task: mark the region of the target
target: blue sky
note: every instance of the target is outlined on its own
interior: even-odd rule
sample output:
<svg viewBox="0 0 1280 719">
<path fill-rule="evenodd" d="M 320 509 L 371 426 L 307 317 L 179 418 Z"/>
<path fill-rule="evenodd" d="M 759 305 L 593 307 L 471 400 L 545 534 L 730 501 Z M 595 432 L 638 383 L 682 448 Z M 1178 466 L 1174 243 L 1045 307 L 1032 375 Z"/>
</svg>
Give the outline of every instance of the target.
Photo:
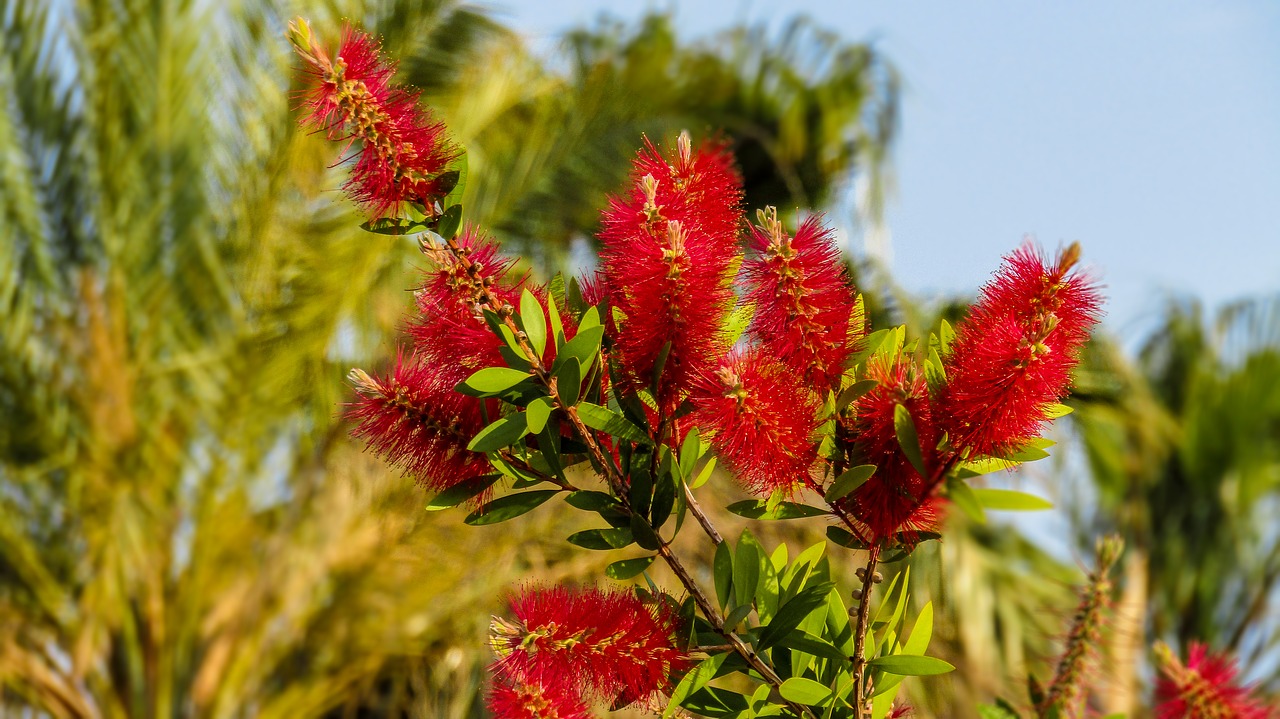
<svg viewBox="0 0 1280 719">
<path fill-rule="evenodd" d="M 603 11 L 628 19 L 650 9 L 673 8 L 683 33 L 692 38 L 740 21 L 769 22 L 775 28 L 794 13 L 806 13 L 850 40 L 872 39 L 902 71 L 906 81 L 901 138 L 895 156 L 897 191 L 888 209 L 894 276 L 902 285 L 918 293 L 971 292 L 984 281 L 1003 255 L 1030 233 L 1049 248 L 1076 239 L 1108 289 L 1110 329 L 1134 337 L 1170 292 L 1198 296 L 1215 305 L 1240 297 L 1280 291 L 1280 2 L 1131 0 L 1121 3 L 1092 0 L 1062 3 L 823 0 L 792 2 L 604 2 L 600 0 L 561 0 L 554 2 L 489 4 L 503 19 L 527 34 L 538 48 L 550 50 L 559 31 L 594 20 Z"/>
</svg>

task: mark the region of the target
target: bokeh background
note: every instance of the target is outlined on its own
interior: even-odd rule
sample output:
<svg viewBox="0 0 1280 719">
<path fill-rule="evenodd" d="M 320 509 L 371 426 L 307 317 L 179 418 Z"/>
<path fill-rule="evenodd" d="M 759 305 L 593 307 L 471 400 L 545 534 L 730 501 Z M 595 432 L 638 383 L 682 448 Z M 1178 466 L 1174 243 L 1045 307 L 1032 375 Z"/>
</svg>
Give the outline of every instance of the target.
<svg viewBox="0 0 1280 719">
<path fill-rule="evenodd" d="M 612 554 L 568 551 L 577 520 L 547 505 L 515 523 L 467 529 L 458 513 L 426 513 L 424 492 L 362 452 L 340 415 L 350 366 L 379 368 L 393 353 L 419 260 L 410 242 L 359 232 L 360 213 L 342 198 L 333 147 L 296 128 L 298 77 L 282 31 L 297 13 L 334 41 L 345 18 L 374 32 L 470 154 L 466 209 L 539 277 L 591 267 L 597 210 L 622 179 L 640 138 L 723 132 L 746 175 L 748 204 L 829 214 L 877 323 L 906 322 L 917 333 L 957 315 L 1003 255 L 1030 233 L 1048 247 L 1078 239 L 1110 296 L 1109 315 L 1078 373 L 1075 413 L 1058 425 L 1056 457 L 991 481 L 1052 496 L 1054 512 L 975 526 L 953 517 L 946 538 L 912 557 L 917 602 L 939 607 L 936 651 L 960 667 L 953 676 L 907 685 L 920 716 L 965 717 L 998 694 L 1024 704 L 1026 674 L 1046 674 L 1097 533 L 1118 530 L 1129 542 L 1093 701 L 1099 710 L 1149 715 L 1150 641 L 1202 642 L 1237 655 L 1248 678 L 1280 693 L 1280 131 L 1280 6 L 1268 2 L 896 3 L 847 2 L 634 4 L 591 2 L 468 5 L 450 0 L 0 0 L 0 717 L 481 717 L 486 623 L 519 581 L 596 581 Z M 822 528 L 753 525 L 767 544 L 819 542 Z M 708 490 L 726 501 L 740 492 L 726 476 Z"/>
</svg>

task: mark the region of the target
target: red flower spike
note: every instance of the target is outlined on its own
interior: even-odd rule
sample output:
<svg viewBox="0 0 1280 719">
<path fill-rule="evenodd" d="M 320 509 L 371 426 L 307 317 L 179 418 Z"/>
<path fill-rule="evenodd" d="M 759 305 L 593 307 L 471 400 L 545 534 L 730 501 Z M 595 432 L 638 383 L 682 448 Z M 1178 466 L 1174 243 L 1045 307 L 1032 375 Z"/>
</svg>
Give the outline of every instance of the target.
<svg viewBox="0 0 1280 719">
<path fill-rule="evenodd" d="M 453 254 L 443 249 L 435 249 L 427 253 L 431 263 L 424 272 L 423 285 L 415 292 L 418 315 L 407 324 L 406 331 L 414 341 L 415 350 L 424 362 L 455 370 L 455 381 L 460 381 L 480 368 L 505 365 L 499 351 L 503 343 L 487 325 L 478 302 L 480 286 L 463 268 Z M 500 255 L 495 244 L 473 228 L 467 228 L 457 239 L 470 261 L 479 268 L 480 282 L 488 284 L 491 292 L 502 302 L 518 307 L 520 292 L 526 277 L 508 278 L 513 261 Z M 554 352 L 554 342 L 549 342 L 550 351 Z"/>
<path fill-rule="evenodd" d="M 359 396 L 347 416 L 358 424 L 352 435 L 367 438 L 371 449 L 393 465 L 399 467 L 431 489 L 441 491 L 486 473 L 489 469 L 484 455 L 466 450 L 466 445 L 483 427 L 480 400 L 457 393 L 453 389 L 457 381 L 450 370 L 424 362 L 417 356 L 406 357 L 401 354 L 391 375 L 376 378 L 356 368 L 349 375 Z"/>
<path fill-rule="evenodd" d="M 488 695 L 487 706 L 496 719 L 588 719 L 592 716 L 582 697 L 560 688 L 518 682 L 514 683 L 495 681 Z"/>
<path fill-rule="evenodd" d="M 500 676 L 565 692 L 570 690 L 611 700 L 622 695 L 633 701 L 644 701 L 669 688 L 671 676 L 692 666 L 691 660 L 675 643 L 681 620 L 667 602 L 648 607 L 634 593 L 590 588 L 527 588 L 510 602 L 514 621 L 494 617 L 491 627 L 491 643 L 499 659 L 492 668 Z"/>
<path fill-rule="evenodd" d="M 948 433 L 951 446 L 974 454 L 999 456 L 1040 435 L 1050 406 L 1066 396 L 1072 370 L 1077 363 L 1080 350 L 1099 317 L 1100 294 L 1087 277 L 1072 269 L 1078 258 L 1078 246 L 1073 244 L 1052 265 L 1029 243 L 1007 257 L 1001 269 L 985 288 L 967 318 L 960 323 L 946 362 L 948 381 L 938 401 L 939 425 Z"/>
<path fill-rule="evenodd" d="M 750 490 L 765 497 L 779 490 L 790 493 L 803 484 L 816 458 L 817 450 L 813 437 L 817 429 L 818 400 L 814 394 L 803 387 L 793 371 L 757 347 L 746 352 L 730 354 L 715 373 L 702 377 L 691 395 L 694 411 L 689 418 L 692 424 L 710 435 L 710 444 Z"/>
<path fill-rule="evenodd" d="M 940 522 L 944 504 L 940 498 L 922 496 L 934 489 L 911 463 L 901 448 L 894 425 L 895 408 L 901 404 L 907 408 L 915 425 L 926 468 L 936 465 L 936 446 L 940 435 L 933 420 L 931 403 L 925 381 L 908 358 L 899 357 L 891 363 L 873 362 L 868 366 L 868 377 L 880 383 L 857 401 L 853 432 L 857 461 L 877 466 L 875 474 L 843 502 L 858 523 L 862 525 L 873 542 L 903 534 L 903 540 L 911 544 L 919 532 L 935 531 Z"/>
<path fill-rule="evenodd" d="M 810 217 L 803 222 L 793 238 L 785 233 L 773 207 L 760 213 L 760 226 L 752 226 L 752 247 L 757 254 L 744 262 L 743 271 L 749 289 L 746 299 L 756 305 L 750 331 L 768 350 L 820 392 L 838 388 L 856 337 L 850 337 L 850 321 L 855 303 L 854 292 L 831 230 L 822 226 L 821 217 Z"/>
<path fill-rule="evenodd" d="M 1203 644 L 1191 643 L 1187 663 L 1183 665 L 1169 647 L 1162 642 L 1156 645 L 1157 662 L 1161 673 L 1156 689 L 1157 719 L 1270 719 L 1278 714 L 1263 704 L 1261 699 L 1251 696 L 1252 688 L 1237 683 L 1237 668 L 1233 660 L 1223 655 L 1211 654 Z"/>
<path fill-rule="evenodd" d="M 731 164 L 731 155 L 721 147 L 703 147 L 695 153 L 687 135 L 681 136 L 673 163 L 669 165 L 649 142 L 634 162 L 633 185 L 629 195 L 613 198 L 603 216 L 601 265 L 612 305 L 625 315 L 625 330 L 617 335 L 616 348 L 630 385 L 647 388 L 653 380 L 656 360 L 665 344 L 671 343 L 659 389 L 659 406 L 669 415 L 701 374 L 712 371 L 729 346 L 723 323 L 734 302 L 729 271 L 735 257 L 741 220 L 741 181 Z"/>
<path fill-rule="evenodd" d="M 310 111 L 302 123 L 325 133 L 329 139 L 361 142 L 351 177 L 343 189 L 374 218 L 397 214 L 404 202 L 416 202 L 428 208 L 447 191 L 440 176 L 459 152 L 448 142 L 444 125 L 418 107 L 419 94 L 390 83 L 396 67 L 381 56 L 377 43 L 368 35 L 347 26 L 337 56 L 332 60 L 311 36 L 308 28 L 291 25 L 290 37 L 307 66 L 305 71 L 319 80 L 307 95 L 304 104 Z"/>
</svg>

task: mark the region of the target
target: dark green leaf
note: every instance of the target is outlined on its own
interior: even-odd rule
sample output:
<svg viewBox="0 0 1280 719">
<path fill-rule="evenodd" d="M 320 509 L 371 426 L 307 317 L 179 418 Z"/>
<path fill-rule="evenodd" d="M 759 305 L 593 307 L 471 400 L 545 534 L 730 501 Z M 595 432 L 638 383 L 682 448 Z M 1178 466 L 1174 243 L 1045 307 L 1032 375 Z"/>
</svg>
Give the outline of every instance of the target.
<svg viewBox="0 0 1280 719">
<path fill-rule="evenodd" d="M 631 517 L 630 526 L 630 530 L 634 537 L 634 542 L 644 549 L 655 551 L 659 549 L 661 545 L 660 539 L 649 524 L 644 517 L 637 513 L 633 513 Z"/>
<path fill-rule="evenodd" d="M 987 509 L 1009 511 L 1034 511 L 1052 509 L 1054 504 L 1038 496 L 1018 491 L 989 488 L 972 489 L 972 491 L 980 505 Z"/>
<path fill-rule="evenodd" d="M 608 577 L 619 581 L 632 578 L 644 571 L 654 562 L 655 556 L 646 556 L 637 558 L 622 560 L 612 563 L 606 567 L 605 572 Z"/>
<path fill-rule="evenodd" d="M 860 540 L 847 530 L 841 527 L 832 525 L 827 527 L 826 532 L 827 538 L 834 543 L 847 548 L 858 550 L 864 550 L 868 548 L 868 545 Z"/>
<path fill-rule="evenodd" d="M 467 525 L 479 526 L 500 523 L 524 514 L 539 506 L 556 494 L 560 490 L 538 490 L 508 495 L 494 499 L 466 517 L 464 521 Z"/>
<path fill-rule="evenodd" d="M 360 225 L 361 229 L 375 234 L 397 236 L 406 235 L 421 231 L 427 227 L 424 223 L 387 217 L 368 221 Z"/>
<path fill-rule="evenodd" d="M 436 232 L 446 239 L 451 239 L 455 237 L 461 225 L 462 217 L 462 204 L 455 204 L 450 206 L 442 213 L 438 219 Z"/>
<path fill-rule="evenodd" d="M 706 685 L 716 674 L 730 654 L 726 653 L 721 653 L 710 656 L 684 675 L 680 682 L 672 692 L 670 700 L 662 715 L 663 719 L 669 719 L 677 714 L 681 703 L 688 697 Z"/>
<path fill-rule="evenodd" d="M 672 343 L 669 339 L 662 346 L 655 361 L 652 380 L 650 386 L 650 390 L 654 395 L 658 394 L 662 375 L 670 352 L 672 347 Z"/>
<path fill-rule="evenodd" d="M 753 601 L 760 576 L 760 558 L 758 554 L 758 543 L 750 534 L 749 530 L 744 530 L 737 545 L 733 560 L 733 581 L 735 601 L 737 605 L 750 605 Z"/>
<path fill-rule="evenodd" d="M 623 548 L 632 543 L 632 533 L 630 528 L 616 528 L 612 529 L 593 529 L 577 532 L 567 537 L 570 543 L 586 549 L 602 551 L 606 550 Z"/>
<path fill-rule="evenodd" d="M 857 465 L 843 472 L 837 477 L 825 494 L 825 500 L 832 504 L 853 492 L 870 478 L 876 470 L 876 465 Z"/>
<path fill-rule="evenodd" d="M 462 482 L 436 495 L 425 508 L 430 511 L 438 511 L 456 506 L 482 493 L 495 483 L 500 475 L 496 474 L 490 474 Z"/>
<path fill-rule="evenodd" d="M 719 606 L 723 609 L 729 601 L 733 574 L 733 563 L 732 552 L 727 542 L 722 542 L 716 546 L 713 565 L 715 588 Z"/>
<path fill-rule="evenodd" d="M 570 492 L 565 499 L 567 503 L 576 508 L 588 511 L 598 511 L 618 506 L 615 498 L 606 493 L 588 490 Z"/>
<path fill-rule="evenodd" d="M 574 361 L 567 361 L 562 363 L 556 373 L 557 390 L 561 401 L 565 407 L 572 407 L 578 403 L 582 380 L 581 371 L 581 365 Z"/>
<path fill-rule="evenodd" d="M 819 657 L 836 661 L 847 661 L 848 657 L 827 640 L 797 629 L 785 635 L 778 641 L 778 645 Z"/>
<path fill-rule="evenodd" d="M 956 667 L 943 660 L 933 657 L 914 655 L 899 654 L 879 657 L 869 661 L 868 665 L 886 673 L 907 676 L 928 676 L 942 674 L 953 671 Z"/>
<path fill-rule="evenodd" d="M 770 520 L 781 520 L 811 517 L 829 514 L 826 510 L 808 505 L 789 502 L 781 502 L 770 512 L 767 502 L 762 500 L 744 500 L 728 506 L 727 509 L 734 514 L 751 519 Z"/>
<path fill-rule="evenodd" d="M 653 500 L 650 514 L 653 526 L 659 529 L 667 521 L 675 505 L 679 479 L 674 474 L 668 454 L 668 459 L 664 464 L 664 468 L 657 479 L 654 491 Z"/>
<path fill-rule="evenodd" d="M 841 411 L 854 401 L 868 393 L 878 385 L 877 380 L 859 380 L 843 390 L 842 390 L 836 401 L 836 408 Z"/>
<path fill-rule="evenodd" d="M 758 646 L 762 650 L 778 644 L 782 637 L 791 632 L 814 611 L 825 605 L 827 594 L 835 584 L 828 582 L 823 582 L 807 588 L 783 604 L 770 623 L 762 631 Z"/>
<path fill-rule="evenodd" d="M 748 702 L 746 697 L 740 693 L 705 685 L 703 688 L 692 694 L 682 705 L 698 715 L 708 717 L 712 719 L 735 719 L 742 716 L 748 710 Z"/>
<path fill-rule="evenodd" d="M 441 201 L 442 206 L 449 207 L 459 203 L 464 193 L 469 173 L 469 166 L 467 154 L 465 150 L 450 164 L 451 172 L 456 172 L 459 176 L 451 188 L 447 190 L 447 194 Z"/>
<path fill-rule="evenodd" d="M 527 433 L 527 419 L 525 414 L 521 413 L 499 419 L 486 427 L 470 442 L 467 449 L 477 452 L 489 452 L 512 445 Z"/>
</svg>

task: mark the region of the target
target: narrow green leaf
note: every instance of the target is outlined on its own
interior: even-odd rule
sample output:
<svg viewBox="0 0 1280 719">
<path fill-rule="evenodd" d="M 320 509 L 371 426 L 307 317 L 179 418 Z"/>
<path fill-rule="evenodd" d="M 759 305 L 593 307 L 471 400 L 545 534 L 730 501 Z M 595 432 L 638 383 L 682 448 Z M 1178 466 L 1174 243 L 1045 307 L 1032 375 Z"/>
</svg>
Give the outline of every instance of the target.
<svg viewBox="0 0 1280 719">
<path fill-rule="evenodd" d="M 748 327 L 755 314 L 756 308 L 755 303 L 741 303 L 728 316 L 726 324 L 726 334 L 729 341 L 728 346 L 733 348 Z"/>
<path fill-rule="evenodd" d="M 1001 458 L 1016 462 L 1031 462 L 1046 458 L 1050 456 L 1048 452 L 1043 448 L 1032 441 Z"/>
<path fill-rule="evenodd" d="M 929 351 L 929 355 L 925 365 L 926 380 L 930 389 L 934 392 L 938 392 L 946 384 L 947 378 L 944 364 L 940 356 L 936 347 L 931 347 Z"/>
<path fill-rule="evenodd" d="M 725 616 L 724 623 L 726 628 L 731 631 L 737 628 L 750 613 L 753 607 L 750 603 L 745 603 L 737 606 Z"/>
<path fill-rule="evenodd" d="M 630 529 L 632 534 L 637 545 L 646 550 L 655 551 L 659 549 L 661 545 L 660 539 L 646 519 L 638 513 L 631 514 Z"/>
<path fill-rule="evenodd" d="M 690 489 L 697 489 L 707 482 L 712 475 L 717 463 L 717 457 L 711 457 L 704 466 L 697 476 L 690 485 Z"/>
<path fill-rule="evenodd" d="M 655 361 L 652 378 L 650 384 L 650 391 L 657 396 L 659 389 L 662 376 L 667 360 L 673 345 L 669 339 L 662 346 Z"/>
<path fill-rule="evenodd" d="M 950 323 L 943 318 L 940 322 L 938 337 L 938 349 L 941 356 L 945 358 L 950 352 L 950 346 L 955 336 L 955 332 Z"/>
<path fill-rule="evenodd" d="M 780 502 L 771 510 L 766 501 L 756 500 L 744 500 L 727 506 L 727 510 L 739 516 L 751 519 L 770 520 L 784 520 L 820 516 L 830 514 L 827 510 L 807 505 L 789 502 Z"/>
<path fill-rule="evenodd" d="M 549 320 L 549 327 L 554 344 L 557 350 L 564 344 L 564 334 L 563 323 L 558 306 L 559 302 L 554 295 L 548 299 L 547 308 L 547 312 Z"/>
<path fill-rule="evenodd" d="M 902 653 L 909 655 L 923 655 L 927 649 L 932 634 L 934 613 L 931 600 L 925 604 L 918 615 L 910 633 L 902 647 Z"/>
<path fill-rule="evenodd" d="M 496 474 L 489 474 L 462 482 L 436 495 L 426 506 L 427 511 L 437 511 L 454 507 L 481 494 L 496 482 L 500 475 Z"/>
<path fill-rule="evenodd" d="M 737 545 L 733 560 L 733 580 L 735 601 L 737 605 L 750 605 L 753 601 L 760 576 L 760 559 L 757 553 L 757 543 L 751 535 L 749 531 L 744 529 Z"/>
<path fill-rule="evenodd" d="M 655 561 L 655 556 L 646 556 L 637 558 L 622 560 L 612 563 L 606 567 L 605 572 L 609 578 L 620 581 L 630 579 L 644 571 Z"/>
<path fill-rule="evenodd" d="M 830 688 L 813 680 L 802 677 L 793 677 L 784 681 L 779 688 L 779 692 L 783 698 L 796 703 L 813 706 L 821 706 L 834 697 Z"/>
<path fill-rule="evenodd" d="M 687 481 L 691 479 L 697 462 L 705 451 L 696 427 L 688 431 L 680 449 L 678 466 L 681 478 Z"/>
<path fill-rule="evenodd" d="M 582 490 L 569 493 L 564 500 L 575 508 L 588 511 L 598 511 L 612 508 L 617 506 L 617 499 L 606 493 L 589 490 Z"/>
<path fill-rule="evenodd" d="M 766 649 L 779 643 L 783 637 L 795 630 L 806 617 L 819 608 L 825 606 L 827 596 L 834 584 L 830 582 L 823 582 L 807 588 L 783 604 L 770 623 L 762 630 L 758 644 L 760 650 Z"/>
<path fill-rule="evenodd" d="M 448 166 L 452 169 L 447 174 L 456 174 L 457 178 L 441 202 L 442 206 L 449 207 L 459 203 L 464 193 L 469 173 L 469 166 L 467 154 L 464 149 L 461 154 Z"/>
<path fill-rule="evenodd" d="M 826 532 L 827 538 L 834 543 L 847 548 L 858 550 L 864 550 L 868 548 L 868 545 L 855 537 L 852 533 L 841 527 L 832 525 L 827 527 Z"/>
<path fill-rule="evenodd" d="M 577 411 L 584 424 L 589 427 L 609 434 L 631 442 L 648 443 L 649 439 L 647 435 L 635 425 L 620 415 L 602 406 L 583 401 L 578 404 Z"/>
<path fill-rule="evenodd" d="M 1048 419 L 1056 419 L 1070 414 L 1075 410 L 1066 404 L 1056 403 L 1048 406 L 1045 410 L 1045 417 Z"/>
<path fill-rule="evenodd" d="M 530 378 L 529 373 L 505 367 L 487 367 L 472 374 L 462 383 L 465 387 L 483 395 L 494 395 L 499 394 Z"/>
<path fill-rule="evenodd" d="M 1013 490 L 986 488 L 972 489 L 972 491 L 980 505 L 986 509 L 1008 511 L 1035 511 L 1052 509 L 1054 505 L 1049 501 L 1035 495 Z"/>
<path fill-rule="evenodd" d="M 462 204 L 454 204 L 446 209 L 439 217 L 437 224 L 436 232 L 446 239 L 451 239 L 455 237 L 461 225 L 462 215 Z"/>
<path fill-rule="evenodd" d="M 840 662 L 848 661 L 848 657 L 827 640 L 804 631 L 797 630 L 784 635 L 778 642 L 778 646 L 784 647 L 809 654 L 818 657 Z"/>
<path fill-rule="evenodd" d="M 852 383 L 853 384 L 841 391 L 836 401 L 836 409 L 843 410 L 853 402 L 868 393 L 879 384 L 876 380 L 867 379 Z"/>
<path fill-rule="evenodd" d="M 426 227 L 425 223 L 388 217 L 371 220 L 361 224 L 360 228 L 368 232 L 382 235 L 401 236 L 423 231 Z"/>
<path fill-rule="evenodd" d="M 600 551 L 623 548 L 632 543 L 632 533 L 630 528 L 614 528 L 610 529 L 593 529 L 577 532 L 569 536 L 567 540 L 572 544 L 587 549 Z"/>
<path fill-rule="evenodd" d="M 540 397 L 529 403 L 526 409 L 527 421 L 528 429 L 531 434 L 537 434 L 541 432 L 546 425 L 546 423 L 552 412 L 553 406 L 549 397 Z"/>
<path fill-rule="evenodd" d="M 560 348 L 556 362 L 558 364 L 571 360 L 575 360 L 584 367 L 589 367 L 596 357 L 604 331 L 603 327 L 598 325 L 585 329 L 580 329 L 577 334 Z"/>
<path fill-rule="evenodd" d="M 898 441 L 909 461 L 921 476 L 925 477 L 929 476 L 924 462 L 916 428 L 909 411 L 905 405 L 897 404 L 894 411 L 894 426 Z"/>
<path fill-rule="evenodd" d="M 469 443 L 468 449 L 477 452 L 487 452 L 497 450 L 512 445 L 527 433 L 528 429 L 526 414 L 520 413 L 499 419 L 486 427 Z"/>
<path fill-rule="evenodd" d="M 543 356 L 546 347 L 547 335 L 547 325 L 542 305 L 530 290 L 527 288 L 522 291 L 519 311 L 520 317 L 524 330 L 529 342 L 539 357 Z"/>
<path fill-rule="evenodd" d="M 907 676 L 927 676 L 943 674 L 953 671 L 955 667 L 947 662 L 938 658 L 918 655 L 896 654 L 876 658 L 869 661 L 868 665 L 886 673 Z"/>
<path fill-rule="evenodd" d="M 581 371 L 583 367 L 574 361 L 567 361 L 561 364 L 555 375 L 557 390 L 561 401 L 565 407 L 571 407 L 578 404 L 582 381 Z"/>
<path fill-rule="evenodd" d="M 1000 706 L 984 704 L 978 704 L 977 711 L 980 719 L 1020 719 L 1018 714 L 1011 712 Z M 1125 715 L 1121 714 L 1115 714 L 1103 719 L 1125 719 Z"/>
<path fill-rule="evenodd" d="M 493 500 L 484 505 L 466 517 L 464 521 L 467 525 L 478 526 L 500 523 L 524 514 L 539 506 L 559 492 L 559 490 L 536 490 L 515 494 L 507 495 Z"/>
<path fill-rule="evenodd" d="M 723 609 L 729 601 L 733 574 L 733 563 L 732 552 L 728 542 L 723 542 L 716 546 L 713 565 L 713 574 L 716 593 L 720 608 Z"/>
<path fill-rule="evenodd" d="M 730 654 L 726 653 L 712 655 L 687 672 L 672 692 L 670 700 L 662 715 L 663 719 L 670 719 L 678 714 L 682 702 L 691 695 L 705 686 L 715 676 Z"/>
<path fill-rule="evenodd" d="M 974 491 L 964 480 L 956 478 L 949 478 L 946 484 L 949 498 L 972 520 L 978 523 L 986 523 L 986 518 L 982 505 Z"/>
<path fill-rule="evenodd" d="M 855 491 L 871 477 L 876 470 L 876 465 L 857 465 L 843 472 L 835 480 L 825 494 L 825 499 L 828 503 L 832 504 Z"/>
</svg>

